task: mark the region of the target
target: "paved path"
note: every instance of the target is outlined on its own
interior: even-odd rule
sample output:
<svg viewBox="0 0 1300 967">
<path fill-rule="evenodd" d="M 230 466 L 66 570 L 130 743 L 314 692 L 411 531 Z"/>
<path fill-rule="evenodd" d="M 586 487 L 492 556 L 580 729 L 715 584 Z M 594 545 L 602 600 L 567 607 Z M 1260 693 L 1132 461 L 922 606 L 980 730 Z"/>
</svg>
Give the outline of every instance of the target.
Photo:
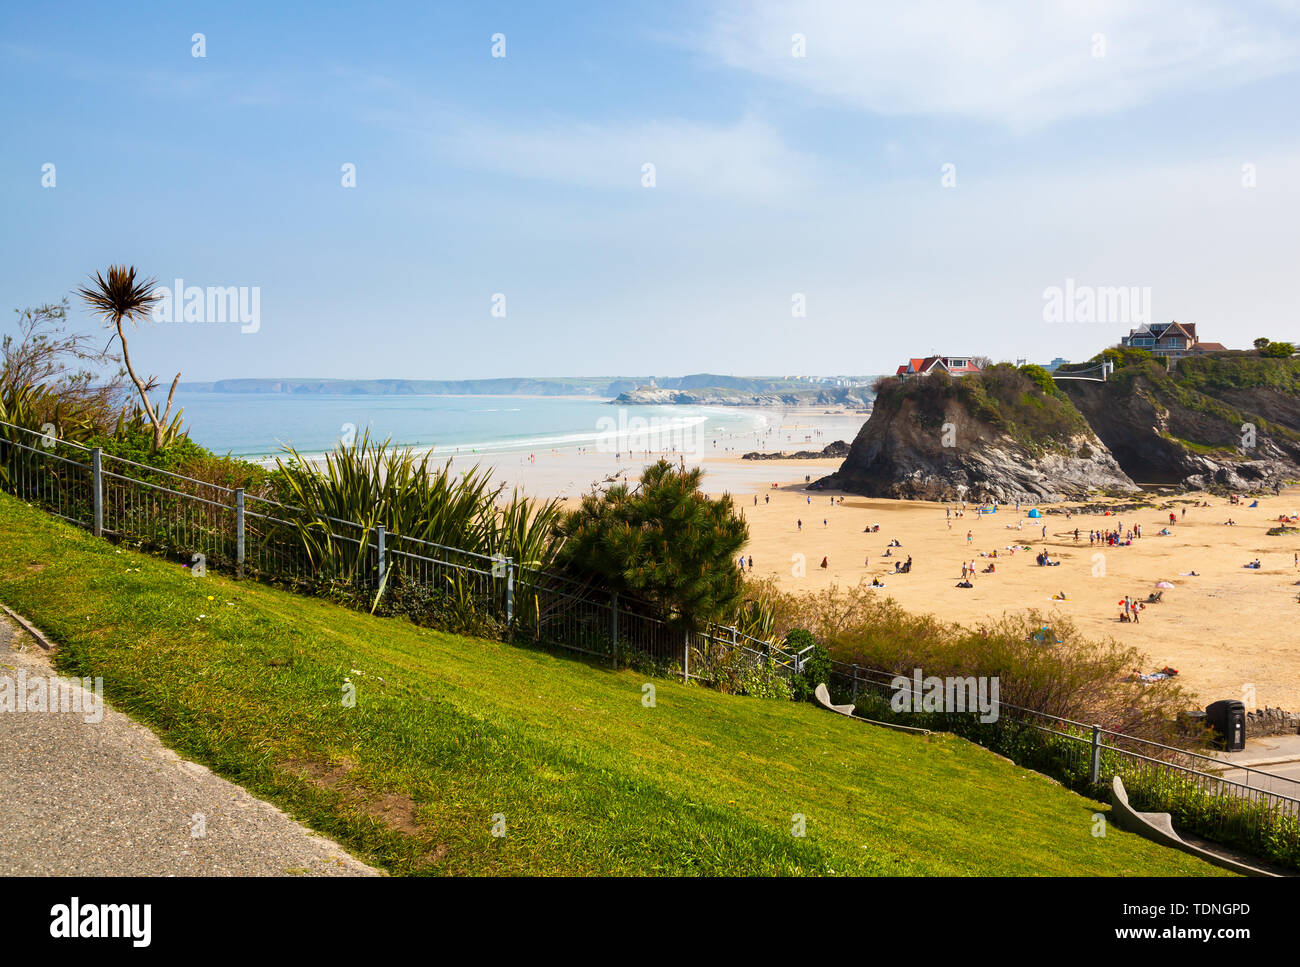
<svg viewBox="0 0 1300 967">
<path fill-rule="evenodd" d="M 156 735 L 117 712 L 104 708 L 101 722 L 87 722 L 84 712 L 0 712 L 0 875 L 225 876 L 292 875 L 378 875 L 378 871 L 349 856 L 335 843 L 308 830 L 271 805 L 163 747 Z M 35 684 L 44 687 L 54 673 L 46 652 L 0 612 L 0 676 L 17 682 L 20 669 L 25 671 L 29 693 Z M 202 814 L 202 830 L 196 830 L 196 814 Z"/>
<path fill-rule="evenodd" d="M 1300 762 L 1300 735 L 1279 735 L 1275 736 L 1252 737 L 1247 740 L 1245 750 L 1231 753 L 1217 753 L 1218 757 L 1241 766 L 1257 766 L 1264 769 L 1269 764 L 1289 762 Z"/>
</svg>

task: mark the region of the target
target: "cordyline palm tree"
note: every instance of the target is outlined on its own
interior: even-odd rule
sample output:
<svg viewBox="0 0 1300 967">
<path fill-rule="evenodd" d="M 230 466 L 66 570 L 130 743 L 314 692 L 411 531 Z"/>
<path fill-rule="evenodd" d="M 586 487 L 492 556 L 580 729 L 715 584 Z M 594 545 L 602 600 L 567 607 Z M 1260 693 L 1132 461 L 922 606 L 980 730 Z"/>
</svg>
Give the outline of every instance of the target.
<svg viewBox="0 0 1300 967">
<path fill-rule="evenodd" d="M 161 297 L 154 292 L 156 280 L 137 281 L 135 267 L 110 266 L 106 278 L 97 272 L 88 285 L 79 289 L 78 293 L 92 311 L 114 326 L 121 342 L 123 362 L 140 395 L 144 411 L 152 426 L 154 451 L 161 448 L 167 436 L 174 394 L 181 376 L 178 372 L 172 383 L 165 408 L 160 417 L 156 405 L 149 399 L 149 393 L 157 383 L 152 377 L 146 382 L 139 377 L 133 367 L 123 329 L 123 320 L 129 321 L 134 329 L 137 320 L 149 320 L 153 305 Z"/>
</svg>

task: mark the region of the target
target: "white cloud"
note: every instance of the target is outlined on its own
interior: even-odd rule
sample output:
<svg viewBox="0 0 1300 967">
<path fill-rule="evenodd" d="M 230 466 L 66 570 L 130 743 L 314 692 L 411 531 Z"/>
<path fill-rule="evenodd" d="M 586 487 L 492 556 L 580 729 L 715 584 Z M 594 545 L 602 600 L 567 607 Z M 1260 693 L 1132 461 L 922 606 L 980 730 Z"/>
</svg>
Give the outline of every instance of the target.
<svg viewBox="0 0 1300 967">
<path fill-rule="evenodd" d="M 1176 92 L 1220 89 L 1295 70 L 1300 64 L 1300 13 L 1294 0 L 1257 0 L 1253 3 L 1212 0 L 1092 0 L 1043 4 L 1014 0 L 911 0 L 895 3 L 838 2 L 834 0 L 721 0 L 706 29 L 689 40 L 691 47 L 730 66 L 794 84 L 877 114 L 964 117 L 1023 127 L 1078 116 L 1109 114 Z M 806 57 L 792 57 L 792 34 L 806 36 Z M 1105 55 L 1094 58 L 1094 36 L 1104 35 Z"/>
</svg>

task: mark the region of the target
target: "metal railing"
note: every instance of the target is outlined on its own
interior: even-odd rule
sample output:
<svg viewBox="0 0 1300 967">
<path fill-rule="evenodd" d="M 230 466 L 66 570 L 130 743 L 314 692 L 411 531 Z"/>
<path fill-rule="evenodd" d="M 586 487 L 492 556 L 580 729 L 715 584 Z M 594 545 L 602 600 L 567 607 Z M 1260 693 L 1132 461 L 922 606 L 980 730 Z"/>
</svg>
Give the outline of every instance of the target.
<svg viewBox="0 0 1300 967">
<path fill-rule="evenodd" d="M 986 747 L 1007 754 L 1021 764 L 1100 794 L 1115 775 L 1121 777 L 1135 806 L 1174 813 L 1175 822 L 1192 821 L 1195 831 L 1213 839 L 1238 842 L 1280 819 L 1300 823 L 1300 780 L 1270 773 L 1199 752 L 999 701 L 997 723 L 981 725 L 975 715 L 934 715 L 932 721 L 947 720 L 950 730 Z M 835 699 L 868 704 L 874 714 L 889 716 L 890 698 L 911 686 L 912 678 L 870 667 L 834 661 L 828 685 Z M 1026 733 L 1037 738 L 1027 745 L 1016 740 Z M 899 678 L 910 684 L 896 687 Z"/>
<path fill-rule="evenodd" d="M 609 662 L 638 661 L 688 680 L 712 682 L 719 655 L 725 652 L 752 665 L 770 662 L 775 673 L 786 678 L 798 672 L 801 661 L 776 645 L 715 624 L 690 632 L 668 621 L 648 602 L 625 599 L 602 588 L 510 560 L 387 532 L 384 527 L 339 519 L 170 471 L 166 471 L 0 421 L 0 486 L 15 496 L 102 536 L 139 543 L 143 548 L 177 557 L 198 577 L 211 568 L 306 589 L 334 581 L 371 594 L 400 583 L 438 594 L 448 607 L 488 616 L 504 625 L 510 639 L 569 650 Z"/>
</svg>

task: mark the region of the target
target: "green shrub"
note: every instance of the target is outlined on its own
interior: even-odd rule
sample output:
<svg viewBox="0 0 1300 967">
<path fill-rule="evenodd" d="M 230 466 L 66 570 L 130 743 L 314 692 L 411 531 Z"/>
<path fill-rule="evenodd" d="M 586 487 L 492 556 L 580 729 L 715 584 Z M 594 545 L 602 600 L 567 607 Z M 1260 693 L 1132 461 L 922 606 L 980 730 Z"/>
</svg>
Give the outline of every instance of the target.
<svg viewBox="0 0 1300 967">
<path fill-rule="evenodd" d="M 729 496 L 711 499 L 699 492 L 701 469 L 679 470 L 662 460 L 645 469 L 635 489 L 623 484 L 584 497 L 579 508 L 556 520 L 555 534 L 562 543 L 557 561 L 571 575 L 649 603 L 672 624 L 694 627 L 733 616 L 744 599 L 744 582 L 735 557 L 748 538 L 748 529 Z"/>
</svg>

